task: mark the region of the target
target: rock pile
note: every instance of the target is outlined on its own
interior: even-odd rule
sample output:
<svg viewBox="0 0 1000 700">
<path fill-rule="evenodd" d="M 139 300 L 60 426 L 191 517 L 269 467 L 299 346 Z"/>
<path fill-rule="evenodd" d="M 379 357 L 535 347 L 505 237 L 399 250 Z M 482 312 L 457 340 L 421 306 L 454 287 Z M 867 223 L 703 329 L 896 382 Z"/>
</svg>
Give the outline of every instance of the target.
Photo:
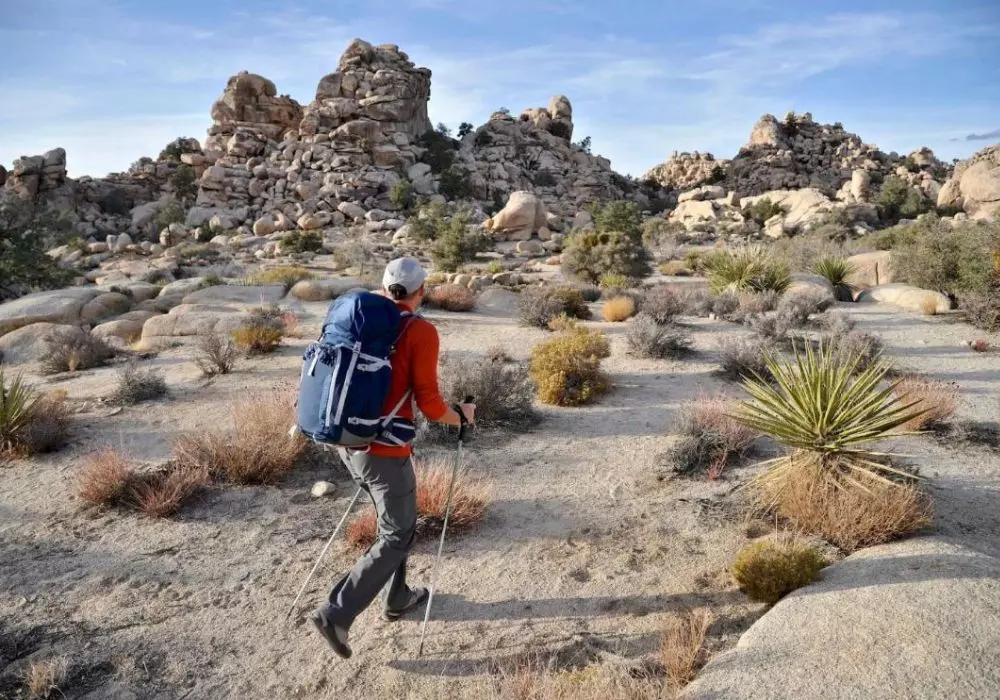
<svg viewBox="0 0 1000 700">
<path fill-rule="evenodd" d="M 686 191 L 703 185 L 721 181 L 724 177 L 730 161 L 723 159 L 717 161 L 711 153 L 689 152 L 678 153 L 674 151 L 668 160 L 646 172 L 642 179 L 650 180 L 667 189 Z"/>
<path fill-rule="evenodd" d="M 978 152 L 968 159 L 959 163 L 955 168 L 952 176 L 940 190 L 937 201 L 938 207 L 952 207 L 963 210 L 971 216 L 978 218 L 997 216 L 1000 211 L 1000 142 Z"/>
</svg>

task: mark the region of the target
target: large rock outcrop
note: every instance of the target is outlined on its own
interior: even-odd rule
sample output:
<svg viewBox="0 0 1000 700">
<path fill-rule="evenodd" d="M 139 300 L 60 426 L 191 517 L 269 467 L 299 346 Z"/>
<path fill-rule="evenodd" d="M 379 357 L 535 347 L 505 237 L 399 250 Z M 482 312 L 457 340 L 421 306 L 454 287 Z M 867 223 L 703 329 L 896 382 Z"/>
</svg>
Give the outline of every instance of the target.
<svg viewBox="0 0 1000 700">
<path fill-rule="evenodd" d="M 300 103 L 284 95 L 278 96 L 275 84 L 266 78 L 243 71 L 229 79 L 222 95 L 212 106 L 211 113 L 213 124 L 209 129 L 205 149 L 217 155 L 225 153 L 247 156 L 260 155 L 269 140 L 280 140 L 287 132 L 298 129 L 303 113 Z"/>
<path fill-rule="evenodd" d="M 1000 208 L 1000 142 L 982 150 L 957 165 L 951 178 L 945 182 L 938 195 L 937 201 L 938 207 L 952 207 L 961 209 L 975 218 L 996 217 Z"/>
<path fill-rule="evenodd" d="M 717 161 L 711 153 L 689 152 L 678 153 L 675 150 L 667 161 L 654 167 L 645 173 L 643 179 L 652 181 L 665 188 L 684 191 L 724 179 L 730 161 L 723 159 Z"/>
</svg>

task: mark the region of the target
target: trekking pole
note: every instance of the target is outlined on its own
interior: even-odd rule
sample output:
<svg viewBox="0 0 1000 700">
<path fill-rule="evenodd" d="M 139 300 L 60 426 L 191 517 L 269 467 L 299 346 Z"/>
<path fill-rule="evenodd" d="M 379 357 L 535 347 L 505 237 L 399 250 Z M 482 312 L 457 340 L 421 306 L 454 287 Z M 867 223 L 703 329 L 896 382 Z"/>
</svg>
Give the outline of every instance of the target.
<svg viewBox="0 0 1000 700">
<path fill-rule="evenodd" d="M 327 551 L 332 544 L 363 490 L 359 487 L 340 521 L 318 557 L 312 569 L 300 588 L 286 616 L 285 621 L 290 617 L 313 575 L 314 575 Z"/>
<path fill-rule="evenodd" d="M 427 623 L 429 619 L 434 595 L 439 562 L 442 554 L 451 507 L 454 488 L 461 459 L 463 443 L 468 426 L 459 406 L 458 412 L 462 420 L 458 437 L 458 443 L 454 465 L 452 471 L 448 494 L 446 502 L 446 509 L 440 541 L 431 576 L 431 581 L 425 614 L 421 628 L 421 633 L 417 656 L 421 657 Z M 463 403 L 468 404 L 472 403 L 474 399 L 471 395 L 466 397 Z"/>
</svg>

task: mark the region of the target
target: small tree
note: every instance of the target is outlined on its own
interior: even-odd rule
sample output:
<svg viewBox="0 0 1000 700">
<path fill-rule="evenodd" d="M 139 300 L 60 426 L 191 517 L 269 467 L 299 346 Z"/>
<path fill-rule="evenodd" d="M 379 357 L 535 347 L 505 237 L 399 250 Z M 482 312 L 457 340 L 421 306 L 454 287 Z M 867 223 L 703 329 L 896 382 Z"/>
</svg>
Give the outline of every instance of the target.
<svg viewBox="0 0 1000 700">
<path fill-rule="evenodd" d="M 432 172 L 441 173 L 451 167 L 454 162 L 456 144 L 449 136 L 445 127 L 445 132 L 429 130 L 418 139 L 418 145 L 426 150 L 420 160 L 431 167 Z M 440 129 L 444 125 L 438 125 Z"/>
<path fill-rule="evenodd" d="M 784 213 L 784 209 L 767 197 L 764 197 L 759 200 L 743 208 L 743 212 L 744 216 L 749 217 L 758 224 L 763 226 L 767 220 L 773 217 Z"/>
<path fill-rule="evenodd" d="M 875 201 L 879 211 L 879 216 L 883 221 L 894 224 L 903 218 L 915 218 L 919 215 L 929 210 L 929 205 L 917 190 L 911 187 L 903 180 L 896 176 L 889 176 L 884 182 Z"/>
<path fill-rule="evenodd" d="M 578 148 L 587 154 L 591 154 L 591 136 L 586 136 L 576 144 Z"/>
<path fill-rule="evenodd" d="M 390 200 L 394 205 L 400 209 L 405 210 L 409 209 L 413 204 L 414 195 L 412 185 L 410 181 L 405 179 L 400 179 L 392 187 L 390 191 Z"/>
<path fill-rule="evenodd" d="M 169 183 L 174 192 L 174 195 L 181 201 L 186 203 L 192 200 L 197 194 L 197 187 L 194 169 L 190 166 L 185 164 L 180 166 L 169 178 Z"/>
<path fill-rule="evenodd" d="M 14 200 L 0 205 L 0 300 L 19 296 L 34 288 L 47 289 L 64 286 L 72 280 L 72 273 L 59 267 L 45 252 L 45 248 L 64 237 L 69 227 L 69 223 L 52 210 L 35 210 L 27 203 L 20 200 Z"/>
<path fill-rule="evenodd" d="M 456 212 L 443 228 L 439 232 L 434 243 L 431 248 L 431 258 L 438 269 L 448 272 L 455 272 L 462 264 L 474 260 L 477 253 L 487 249 L 492 241 L 481 229 L 470 227 L 470 214 L 468 210 L 463 208 Z"/>
<path fill-rule="evenodd" d="M 468 122 L 462 122 L 459 126 L 457 133 L 458 138 L 461 139 L 472 132 L 474 128 L 472 124 Z"/>
<path fill-rule="evenodd" d="M 441 194 L 451 199 L 461 199 L 469 196 L 470 190 L 468 171 L 460 166 L 452 165 L 448 169 L 441 173 L 439 188 Z"/>
<path fill-rule="evenodd" d="M 568 276 L 594 284 L 606 273 L 619 274 L 628 277 L 640 278 L 649 275 L 651 255 L 642 242 L 642 213 L 634 202 L 619 200 L 600 207 L 595 204 L 589 208 L 596 230 L 575 233 L 569 237 L 562 258 L 562 269 Z"/>
</svg>

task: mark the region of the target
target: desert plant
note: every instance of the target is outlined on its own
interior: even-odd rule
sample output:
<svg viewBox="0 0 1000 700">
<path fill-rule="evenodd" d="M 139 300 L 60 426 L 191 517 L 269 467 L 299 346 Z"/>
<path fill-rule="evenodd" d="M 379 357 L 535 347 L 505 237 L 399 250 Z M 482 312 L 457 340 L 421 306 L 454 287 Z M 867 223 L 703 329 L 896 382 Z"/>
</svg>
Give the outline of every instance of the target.
<svg viewBox="0 0 1000 700">
<path fill-rule="evenodd" d="M 682 438 L 665 456 L 676 472 L 686 474 L 703 471 L 712 479 L 719 477 L 725 467 L 736 463 L 747 456 L 751 450 L 754 442 L 759 436 L 758 432 L 741 424 L 730 415 L 735 409 L 735 402 L 723 394 L 714 396 L 704 395 L 680 408 L 680 421 L 677 429 Z"/>
<path fill-rule="evenodd" d="M 39 365 L 43 374 L 54 374 L 64 372 L 75 372 L 105 365 L 112 358 L 116 355 L 116 351 L 101 339 L 88 333 L 83 333 L 76 329 L 55 330 L 45 337 L 46 352 Z"/>
<path fill-rule="evenodd" d="M 562 406 L 575 406 L 591 402 L 608 388 L 608 380 L 600 368 L 600 360 L 610 356 L 610 344 L 603 334 L 582 329 L 565 332 L 554 339 L 539 344 L 531 352 L 531 377 L 537 387 L 539 398 L 543 403 Z"/>
<path fill-rule="evenodd" d="M 692 339 L 680 328 L 670 324 L 660 324 L 652 317 L 643 312 L 634 318 L 626 330 L 626 340 L 631 352 L 638 357 L 657 359 L 676 359 L 686 356 L 692 352 Z"/>
<path fill-rule="evenodd" d="M 173 191 L 174 196 L 183 202 L 191 202 L 197 194 L 198 190 L 197 180 L 194 169 L 190 166 L 185 164 L 178 167 L 168 180 L 170 186 Z"/>
<path fill-rule="evenodd" d="M 498 259 L 494 259 L 489 262 L 486 267 L 485 270 L 486 273 L 492 275 L 499 274 L 505 272 L 505 267 L 502 261 Z"/>
<path fill-rule="evenodd" d="M 447 272 L 454 272 L 465 263 L 475 260 L 476 254 L 488 248 L 491 241 L 489 235 L 479 228 L 471 225 L 471 214 L 466 208 L 457 209 L 449 220 L 441 209 L 430 207 L 423 210 L 430 213 L 423 216 L 419 214 L 411 219 L 416 233 L 425 240 L 432 240 L 430 253 L 433 262 L 438 269 Z"/>
<path fill-rule="evenodd" d="M 454 161 L 457 144 L 448 136 L 433 129 L 429 129 L 417 139 L 417 144 L 426 150 L 420 160 L 430 166 L 433 173 L 439 174 L 451 167 Z"/>
<path fill-rule="evenodd" d="M 448 402 L 457 403 L 470 394 L 475 397 L 477 426 L 484 429 L 501 428 L 508 430 L 526 428 L 537 422 L 537 415 L 532 406 L 533 389 L 527 365 L 522 362 L 512 361 L 509 357 L 466 356 L 455 353 L 441 353 L 439 375 L 442 395 Z"/>
<path fill-rule="evenodd" d="M 605 321 L 612 322 L 622 322 L 632 317 L 636 312 L 636 302 L 629 296 L 622 295 L 607 300 L 601 309 L 602 317 Z"/>
<path fill-rule="evenodd" d="M 66 697 L 60 687 L 66 680 L 68 673 L 68 664 L 65 658 L 60 657 L 43 661 L 32 661 L 28 668 L 24 679 L 30 700 L 47 700 L 57 697 Z"/>
<path fill-rule="evenodd" d="M 316 231 L 292 231 L 283 237 L 280 242 L 281 251 L 286 252 L 299 254 L 307 252 L 320 252 L 323 248 L 324 243 L 322 234 Z"/>
<path fill-rule="evenodd" d="M 466 287 L 453 284 L 448 284 L 429 288 L 424 301 L 431 307 L 436 307 L 447 311 L 460 312 L 472 310 L 475 306 L 475 293 Z"/>
<path fill-rule="evenodd" d="M 855 272 L 855 266 L 844 258 L 824 257 L 812 266 L 812 272 L 827 279 L 834 288 L 835 295 L 838 301 L 853 301 L 853 296 L 852 286 L 846 280 Z"/>
<path fill-rule="evenodd" d="M 290 332 L 292 326 L 298 322 L 291 312 L 283 310 L 276 303 L 270 306 L 254 309 L 250 312 L 248 318 L 235 330 L 230 334 L 237 347 L 248 355 L 265 354 L 275 351 L 280 345 L 282 338 Z"/>
<path fill-rule="evenodd" d="M 78 475 L 77 496 L 89 505 L 104 506 L 113 506 L 121 503 L 126 499 L 130 482 L 134 478 L 135 468 L 132 462 L 113 449 L 107 448 L 85 455 L 82 460 L 83 465 Z"/>
<path fill-rule="evenodd" d="M 827 347 L 839 358 L 845 362 L 850 361 L 855 362 L 854 366 L 857 371 L 864 371 L 881 359 L 883 355 L 883 343 L 880 337 L 868 332 L 857 330 L 849 330 L 842 332 L 829 329 L 820 334 L 820 342 Z"/>
<path fill-rule="evenodd" d="M 210 332 L 199 335 L 195 351 L 195 363 L 204 376 L 208 377 L 220 374 L 227 374 L 231 372 L 235 364 L 238 352 L 238 348 L 232 339 L 224 335 Z"/>
<path fill-rule="evenodd" d="M 64 286 L 72 280 L 73 273 L 59 267 L 53 259 L 44 253 L 46 248 L 65 235 L 69 228 L 69 222 L 58 214 L 55 210 L 36 208 L 28 202 L 14 198 L 0 203 L 0 301 L 26 293 L 34 289 L 50 289 Z"/>
<path fill-rule="evenodd" d="M 417 519 L 416 537 L 430 536 L 439 533 L 443 525 L 453 464 L 449 458 L 439 457 L 417 463 L 415 471 L 416 485 Z M 460 534 L 474 528 L 485 516 L 488 498 L 482 486 L 470 477 L 464 465 L 459 471 L 453 490 L 448 528 L 448 534 Z M 378 525 L 374 511 L 370 510 L 355 518 L 349 525 L 345 534 L 348 543 L 358 548 L 366 548 L 374 542 L 378 534 Z"/>
<path fill-rule="evenodd" d="M 753 600 L 773 605 L 789 593 L 813 582 L 827 562 L 818 550 L 794 539 L 790 538 L 785 540 L 759 540 L 742 547 L 731 567 L 733 577 L 742 590 Z"/>
<path fill-rule="evenodd" d="M 735 337 L 719 341 L 720 365 L 720 374 L 725 378 L 733 381 L 748 377 L 757 376 L 767 378 L 771 376 L 764 356 L 773 348 L 772 342 L 762 338 Z"/>
<path fill-rule="evenodd" d="M 629 278 L 625 275 L 618 273 L 606 272 L 600 276 L 598 286 L 603 290 L 618 290 L 625 289 L 629 284 Z"/>
<path fill-rule="evenodd" d="M 995 332 L 1000 331 L 1000 273 L 997 279 L 989 283 L 984 290 L 968 294 L 961 301 L 961 308 L 966 312 L 966 320 L 977 328 L 989 332 Z"/>
<path fill-rule="evenodd" d="M 233 417 L 234 431 L 206 431 L 184 435 L 175 441 L 173 451 L 175 461 L 182 467 L 202 467 L 235 483 L 247 484 L 260 483 L 273 483 L 293 468 L 306 447 L 306 441 L 300 435 L 292 436 L 288 435 L 288 426 L 293 424 L 294 418 L 291 398 L 287 392 L 277 391 L 271 393 L 251 396 L 235 403 L 227 413 Z"/>
<path fill-rule="evenodd" d="M 61 446 L 66 440 L 69 422 L 69 413 L 63 396 L 55 394 L 40 394 L 26 384 L 20 374 L 10 379 L 0 369 L 0 460 L 14 456 L 25 456 L 51 451 Z"/>
<path fill-rule="evenodd" d="M 707 662 L 708 653 L 705 647 L 705 640 L 712 618 L 710 611 L 703 608 L 690 611 L 670 619 L 665 626 L 661 636 L 659 658 L 664 667 L 669 684 L 675 690 L 680 689 L 692 681 L 700 668 Z"/>
<path fill-rule="evenodd" d="M 895 385 L 895 394 L 902 403 L 912 404 L 920 413 L 902 425 L 903 430 L 918 431 L 929 429 L 941 429 L 955 411 L 958 405 L 959 395 L 958 386 L 953 382 L 938 381 L 910 373 L 900 378 Z"/>
<path fill-rule="evenodd" d="M 469 196 L 471 188 L 468 170 L 463 167 L 457 165 L 453 165 L 440 173 L 440 178 L 438 187 L 440 194 L 451 200 L 464 198 Z"/>
<path fill-rule="evenodd" d="M 286 291 L 300 281 L 315 279 L 316 275 L 305 268 L 300 266 L 277 266 L 256 271 L 250 277 L 248 282 L 252 285 L 273 285 L 280 284 L 284 286 Z"/>
<path fill-rule="evenodd" d="M 560 315 L 554 318 L 548 323 L 547 328 L 552 331 L 557 332 L 568 331 L 578 329 L 580 325 L 578 320 L 570 316 L 565 313 L 561 313 Z"/>
<path fill-rule="evenodd" d="M 759 245 L 750 245 L 734 250 L 716 250 L 704 256 L 702 264 L 713 291 L 720 292 L 726 290 L 762 292 L 768 290 L 783 292 L 790 284 L 790 273 L 786 264 L 772 259 L 766 249 Z"/>
<path fill-rule="evenodd" d="M 642 245 L 641 236 L 634 236 L 618 231 L 580 231 L 570 235 L 565 243 L 561 259 L 561 266 L 564 273 L 573 280 L 595 283 L 606 273 L 619 274 L 627 277 L 642 278 L 650 273 L 650 254 Z"/>
<path fill-rule="evenodd" d="M 129 506 L 152 518 L 163 518 L 175 514 L 185 502 L 207 485 L 210 479 L 208 469 L 201 467 L 194 467 L 172 464 L 164 470 L 133 475 L 129 480 L 127 497 Z"/>
<path fill-rule="evenodd" d="M 115 405 L 130 405 L 162 397 L 167 393 L 167 385 L 162 375 L 154 369 L 140 369 L 137 363 L 134 359 L 119 370 L 115 389 L 109 397 L 108 402 Z"/>
<path fill-rule="evenodd" d="M 666 325 L 673 323 L 677 317 L 684 312 L 682 301 L 674 290 L 665 285 L 659 285 L 654 287 L 645 294 L 642 306 L 642 313 L 650 318 L 657 324 Z"/>
<path fill-rule="evenodd" d="M 816 350 L 806 343 L 804 352 L 796 351 L 793 362 L 783 362 L 770 353 L 765 353 L 765 365 L 778 382 L 776 386 L 756 376 L 745 380 L 743 386 L 753 399 L 742 403 L 734 415 L 742 424 L 765 433 L 792 451 L 767 463 L 769 468 L 749 484 L 759 508 L 789 518 L 800 527 L 812 527 L 828 538 L 837 536 L 824 528 L 822 523 L 788 504 L 812 496 L 818 497 L 815 512 L 822 511 L 832 489 L 843 491 L 863 502 L 891 489 L 900 502 L 920 501 L 921 495 L 912 483 L 913 475 L 891 464 L 890 455 L 870 450 L 866 444 L 898 434 L 899 429 L 920 414 L 914 403 L 905 403 L 895 395 L 898 383 L 882 386 L 891 366 L 880 359 L 862 371 L 857 357 L 844 357 L 825 345 Z M 894 523 L 895 530 L 882 532 L 883 539 L 910 532 L 927 522 L 916 515 L 909 523 Z"/>
<path fill-rule="evenodd" d="M 548 328 L 550 322 L 559 316 L 564 314 L 573 318 L 584 320 L 591 318 L 591 312 L 580 289 L 572 287 L 555 287 L 541 286 L 528 288 L 521 292 L 519 302 L 519 319 L 521 324 L 541 328 Z"/>
<path fill-rule="evenodd" d="M 878 208 L 880 217 L 883 221 L 893 224 L 904 218 L 913 219 L 930 209 L 930 203 L 925 200 L 918 190 L 908 185 L 906 181 L 897 176 L 893 175 L 885 179 L 875 199 L 875 203 Z"/>
<path fill-rule="evenodd" d="M 785 210 L 779 205 L 775 203 L 768 197 L 763 197 L 755 202 L 744 207 L 743 212 L 744 216 L 755 221 L 758 225 L 763 226 L 768 220 L 777 215 L 784 214 Z"/>
<path fill-rule="evenodd" d="M 402 210 L 407 210 L 413 205 L 414 199 L 414 192 L 413 187 L 410 181 L 405 179 L 400 179 L 390 188 L 390 200 L 394 206 Z"/>
</svg>

